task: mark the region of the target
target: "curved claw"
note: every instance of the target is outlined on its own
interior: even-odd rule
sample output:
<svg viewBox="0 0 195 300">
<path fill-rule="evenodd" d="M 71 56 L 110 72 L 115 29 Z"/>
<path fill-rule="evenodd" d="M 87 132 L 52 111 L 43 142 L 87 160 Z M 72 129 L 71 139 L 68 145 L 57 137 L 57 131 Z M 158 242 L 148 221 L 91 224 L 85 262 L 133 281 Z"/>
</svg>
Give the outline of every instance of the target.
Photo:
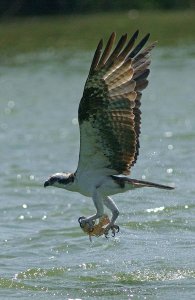
<svg viewBox="0 0 195 300">
<path fill-rule="evenodd" d="M 112 232 L 112 237 L 115 237 L 116 233 L 118 233 L 120 230 L 119 226 L 115 224 L 111 226 L 109 226 L 105 229 L 105 233 L 104 234 L 107 239 L 108 237 L 109 230 L 113 231 Z"/>
<path fill-rule="evenodd" d="M 116 233 L 118 233 L 120 229 L 118 225 L 114 225 L 111 227 L 112 233 L 112 237 L 115 237 Z"/>
<path fill-rule="evenodd" d="M 120 230 L 120 227 L 119 226 L 115 224 L 113 227 L 115 230 L 117 234 Z"/>
<path fill-rule="evenodd" d="M 85 218 L 84 216 L 80 217 L 79 216 L 78 220 L 80 227 L 83 228 L 82 220 L 86 219 Z"/>
<path fill-rule="evenodd" d="M 83 217 L 79 217 L 78 221 L 79 223 L 81 228 L 84 229 L 87 225 L 89 232 L 91 232 L 95 229 L 94 228 L 95 221 L 92 221 L 92 223 L 88 222 L 88 219 L 86 217 L 82 216 Z"/>
</svg>

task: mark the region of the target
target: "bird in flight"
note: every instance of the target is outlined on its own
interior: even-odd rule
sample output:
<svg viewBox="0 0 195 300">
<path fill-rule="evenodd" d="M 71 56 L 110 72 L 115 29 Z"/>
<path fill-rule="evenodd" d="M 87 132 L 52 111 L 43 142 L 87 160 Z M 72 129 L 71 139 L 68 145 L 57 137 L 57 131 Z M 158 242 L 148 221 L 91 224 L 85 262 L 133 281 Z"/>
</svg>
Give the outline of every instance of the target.
<svg viewBox="0 0 195 300">
<path fill-rule="evenodd" d="M 95 221 L 103 216 L 105 206 L 111 211 L 112 216 L 104 230 L 105 237 L 111 231 L 113 236 L 119 231 L 119 227 L 115 222 L 119 214 L 119 210 L 110 196 L 138 188 L 145 187 L 151 187 L 170 190 L 174 187 L 141 180 L 133 179 L 126 176 L 130 174 L 130 169 L 136 162 L 139 152 L 140 145 L 139 140 L 141 121 L 140 101 L 142 96 L 142 91 L 147 87 L 148 83 L 147 78 L 150 72 L 150 52 L 154 48 L 155 42 L 144 48 L 150 36 L 148 33 L 135 47 L 134 45 L 139 33 L 138 29 L 128 41 L 127 34 L 121 36 L 121 37 L 113 50 L 113 46 L 115 42 L 116 34 L 112 33 L 103 51 L 103 40 L 100 41 L 95 52 L 79 106 L 78 113 L 78 118 L 80 130 L 80 152 L 77 170 L 73 173 L 60 172 L 53 175 L 44 183 L 44 187 L 53 186 L 76 192 L 88 197 L 92 198 L 94 205 L 96 209 L 96 213 L 88 217 L 79 217 L 80 226 L 83 227 L 87 224 L 92 232 L 94 227 Z"/>
</svg>

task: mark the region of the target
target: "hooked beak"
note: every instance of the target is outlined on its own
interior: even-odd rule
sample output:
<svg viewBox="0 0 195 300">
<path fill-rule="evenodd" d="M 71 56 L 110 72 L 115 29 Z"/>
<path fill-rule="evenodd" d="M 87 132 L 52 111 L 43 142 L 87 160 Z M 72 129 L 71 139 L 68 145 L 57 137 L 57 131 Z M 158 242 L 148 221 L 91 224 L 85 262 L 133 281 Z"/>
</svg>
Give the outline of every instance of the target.
<svg viewBox="0 0 195 300">
<path fill-rule="evenodd" d="M 48 179 L 46 182 L 45 180 L 44 187 L 46 187 L 50 185 L 49 180 Z"/>
</svg>

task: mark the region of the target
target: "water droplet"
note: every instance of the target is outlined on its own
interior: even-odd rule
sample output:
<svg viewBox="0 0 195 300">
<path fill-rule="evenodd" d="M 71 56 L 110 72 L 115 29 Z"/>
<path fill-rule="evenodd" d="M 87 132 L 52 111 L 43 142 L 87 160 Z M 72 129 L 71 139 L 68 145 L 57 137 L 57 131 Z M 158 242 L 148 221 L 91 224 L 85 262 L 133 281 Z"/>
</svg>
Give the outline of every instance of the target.
<svg viewBox="0 0 195 300">
<path fill-rule="evenodd" d="M 147 209 L 145 210 L 150 213 L 150 212 L 154 212 L 155 213 L 161 211 L 162 211 L 166 208 L 163 206 L 162 207 Z"/>
<path fill-rule="evenodd" d="M 143 173 L 142 178 L 144 181 L 146 178 L 146 177 Z"/>
<path fill-rule="evenodd" d="M 16 273 L 13 278 L 13 280 L 17 280 L 18 278 L 18 273 Z"/>
<path fill-rule="evenodd" d="M 20 220 L 24 220 L 24 216 L 22 215 L 20 216 L 19 217 Z"/>
<path fill-rule="evenodd" d="M 155 151 L 150 154 L 153 156 L 154 156 L 158 153 Z"/>
<path fill-rule="evenodd" d="M 46 220 L 47 218 L 47 216 L 45 214 L 42 218 L 42 220 Z"/>
<path fill-rule="evenodd" d="M 82 267 L 85 271 L 87 268 L 86 264 L 84 263 L 83 262 Z"/>
<path fill-rule="evenodd" d="M 173 145 L 169 144 L 168 147 L 169 150 L 173 150 L 174 146 L 173 148 Z"/>
<path fill-rule="evenodd" d="M 56 257 L 52 256 L 48 258 L 50 259 L 48 260 L 54 259 Z"/>
<path fill-rule="evenodd" d="M 34 180 L 35 178 L 35 176 L 34 175 L 30 175 L 30 180 Z"/>
<path fill-rule="evenodd" d="M 167 171 L 168 174 L 172 174 L 173 173 L 173 169 L 172 168 L 168 168 Z"/>
<path fill-rule="evenodd" d="M 186 210 L 187 209 L 190 207 L 187 205 L 184 206 Z"/>
<path fill-rule="evenodd" d="M 170 131 L 168 131 L 164 133 L 164 136 L 167 138 L 169 138 L 173 136 L 173 133 Z"/>
<path fill-rule="evenodd" d="M 27 208 L 27 204 L 23 204 L 22 206 L 25 210 Z"/>
</svg>

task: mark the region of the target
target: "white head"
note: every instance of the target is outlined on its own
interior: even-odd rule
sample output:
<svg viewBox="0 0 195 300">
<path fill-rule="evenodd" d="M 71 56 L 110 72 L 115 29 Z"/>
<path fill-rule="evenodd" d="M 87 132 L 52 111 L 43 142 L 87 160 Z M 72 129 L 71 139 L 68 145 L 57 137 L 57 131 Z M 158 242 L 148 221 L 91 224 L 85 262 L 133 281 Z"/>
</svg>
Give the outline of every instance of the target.
<svg viewBox="0 0 195 300">
<path fill-rule="evenodd" d="M 45 181 L 44 186 L 45 187 L 49 186 L 53 186 L 66 189 L 70 189 L 69 188 L 72 184 L 74 181 L 75 176 L 74 173 L 57 173 L 49 177 L 49 179 Z"/>
</svg>

